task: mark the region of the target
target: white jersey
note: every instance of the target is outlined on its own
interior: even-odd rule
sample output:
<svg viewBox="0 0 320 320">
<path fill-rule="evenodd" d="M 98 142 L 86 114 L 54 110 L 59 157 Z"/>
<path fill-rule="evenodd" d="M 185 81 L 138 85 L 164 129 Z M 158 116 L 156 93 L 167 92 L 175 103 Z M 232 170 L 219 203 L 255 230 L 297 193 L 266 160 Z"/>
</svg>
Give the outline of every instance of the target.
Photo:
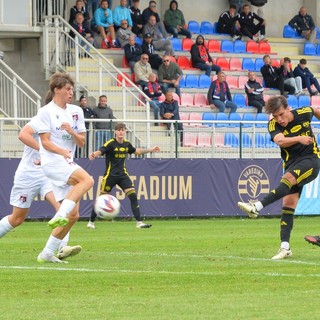
<svg viewBox="0 0 320 320">
<path fill-rule="evenodd" d="M 61 124 L 65 122 L 69 123 L 73 130 L 77 133 L 86 132 L 83 111 L 81 107 L 75 105 L 67 104 L 66 108 L 64 109 L 58 106 L 52 101 L 50 103 L 40 109 L 37 115 L 37 119 L 39 122 L 39 126 L 38 130 L 39 134 L 44 133 L 50 133 L 50 138 L 51 142 L 62 148 L 70 150 L 74 154 L 76 148 L 76 144 L 73 139 L 73 137 L 64 130 L 61 129 Z M 41 165 L 45 165 L 51 163 L 58 163 L 62 161 L 66 161 L 63 156 L 44 149 L 40 140 L 40 147 Z"/>
</svg>

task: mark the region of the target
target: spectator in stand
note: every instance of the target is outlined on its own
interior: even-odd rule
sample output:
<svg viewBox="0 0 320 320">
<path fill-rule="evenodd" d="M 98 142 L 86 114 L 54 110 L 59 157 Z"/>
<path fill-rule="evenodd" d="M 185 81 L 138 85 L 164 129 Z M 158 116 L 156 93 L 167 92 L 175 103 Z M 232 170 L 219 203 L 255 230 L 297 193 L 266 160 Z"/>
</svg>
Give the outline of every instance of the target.
<svg viewBox="0 0 320 320">
<path fill-rule="evenodd" d="M 167 93 L 169 88 L 174 88 L 178 96 L 180 97 L 180 81 L 183 75 L 183 73 L 181 69 L 177 63 L 170 61 L 170 57 L 166 54 L 163 58 L 163 64 L 159 67 L 158 74 L 159 81 L 162 86 L 163 90 L 165 94 Z"/>
<path fill-rule="evenodd" d="M 208 50 L 205 45 L 204 41 L 204 37 L 202 35 L 198 35 L 195 42 L 192 46 L 190 51 L 191 55 L 191 61 L 194 68 L 197 68 L 201 70 L 204 70 L 206 75 L 210 77 L 211 73 L 211 71 L 215 71 L 217 75 L 221 70 L 220 66 L 213 64 L 213 61 L 210 55 Z"/>
<path fill-rule="evenodd" d="M 140 45 L 138 45 L 135 41 L 135 36 L 129 36 L 128 41 L 128 45 L 127 43 L 124 47 L 124 51 L 125 57 L 126 57 L 132 73 L 134 73 L 134 65 L 135 65 L 138 60 L 139 62 L 142 53 L 142 49 Z"/>
<path fill-rule="evenodd" d="M 92 45 L 96 46 L 94 38 L 93 33 L 90 29 L 88 29 L 86 25 L 83 24 L 84 20 L 84 17 L 82 13 L 80 12 L 78 12 L 75 17 L 75 20 L 71 25 L 74 29 Z M 88 52 L 90 52 L 90 46 L 85 44 L 85 42 L 81 40 L 80 44 L 83 46 L 85 46 L 85 50 Z M 70 32 L 70 36 L 75 39 L 75 35 L 73 31 L 71 29 Z M 85 55 L 83 56 L 86 56 L 86 52 Z"/>
<path fill-rule="evenodd" d="M 238 20 L 239 20 L 239 14 L 237 14 L 236 7 L 235 5 L 230 5 L 229 10 L 222 13 L 219 18 L 217 28 L 218 33 L 226 34 L 230 34 L 234 41 L 237 40 L 241 40 L 242 36 L 241 32 L 239 31 L 240 27 Z"/>
<path fill-rule="evenodd" d="M 251 4 L 251 11 L 256 14 L 262 18 L 264 17 L 264 5 L 269 1 L 267 0 L 249 0 Z"/>
<path fill-rule="evenodd" d="M 150 106 L 153 108 L 154 112 L 154 119 L 157 120 L 159 119 L 159 107 L 160 105 L 159 98 L 162 94 L 161 86 L 159 84 L 156 80 L 156 75 L 152 72 L 149 77 L 149 81 L 145 87 L 144 88 L 144 93 L 151 99 L 149 102 Z M 156 126 L 160 125 L 157 123 L 155 123 L 155 127 Z"/>
<path fill-rule="evenodd" d="M 116 36 L 117 34 L 117 38 L 120 44 L 121 48 L 124 48 L 125 45 L 128 44 L 128 40 L 130 36 L 135 36 L 135 35 L 128 27 L 128 23 L 125 19 L 121 21 L 121 26 L 117 31 Z"/>
<path fill-rule="evenodd" d="M 147 54 L 149 58 L 149 62 L 152 68 L 158 70 L 160 65 L 162 64 L 162 59 L 159 55 L 155 53 L 156 50 L 153 44 L 152 34 L 148 33 L 144 35 L 144 39 L 142 45 L 142 52 Z"/>
<path fill-rule="evenodd" d="M 141 33 L 142 34 L 143 27 L 142 20 L 142 16 L 141 12 L 139 8 L 139 1 L 141 0 L 133 0 L 133 4 L 130 9 L 131 17 L 133 25 L 132 30 L 138 37 Z"/>
<path fill-rule="evenodd" d="M 281 64 L 279 72 L 280 72 L 280 76 L 284 78 L 284 84 L 286 84 L 290 85 L 295 88 L 295 90 L 294 95 L 298 96 L 302 94 L 304 94 L 302 86 L 302 80 L 300 76 L 294 76 L 291 66 L 291 60 L 289 57 L 285 57 L 285 58 L 281 60 Z"/>
<path fill-rule="evenodd" d="M 302 36 L 309 41 L 313 43 L 315 42 L 316 36 L 316 30 L 314 22 L 312 16 L 307 14 L 307 10 L 305 7 L 301 7 L 299 11 L 299 14 L 295 16 L 290 20 L 288 24 L 298 32 L 298 34 Z"/>
<path fill-rule="evenodd" d="M 264 55 L 263 60 L 265 64 L 261 67 L 260 71 L 263 77 L 265 84 L 266 87 L 271 88 L 276 88 L 280 90 L 280 94 L 284 96 L 284 91 L 288 91 L 289 94 L 294 94 L 295 90 L 296 89 L 292 86 L 284 83 L 284 78 L 280 76 L 280 69 L 272 66 L 272 62 L 270 56 L 268 55 Z"/>
<path fill-rule="evenodd" d="M 86 11 L 90 14 L 89 15 L 93 17 L 95 12 L 97 8 L 99 8 L 101 0 L 84 0 L 83 2 L 86 7 Z M 110 8 L 111 10 L 111 6 L 110 4 Z"/>
<path fill-rule="evenodd" d="M 111 46 L 116 47 L 115 37 L 115 32 L 113 23 L 113 19 L 112 12 L 108 7 L 108 0 L 102 0 L 99 8 L 97 8 L 95 12 L 91 24 L 92 22 L 92 29 L 100 34 L 106 47 L 110 49 Z M 107 33 L 110 33 L 111 41 L 112 39 L 112 44 L 110 44 L 107 38 Z"/>
<path fill-rule="evenodd" d="M 207 96 L 208 102 L 211 108 L 214 109 L 215 107 L 218 108 L 218 112 L 224 112 L 226 108 L 230 108 L 230 113 L 236 112 L 237 108 L 236 104 L 232 102 L 232 98 L 229 87 L 226 81 L 225 80 L 225 73 L 222 71 L 220 71 L 216 80 L 213 81 L 210 86 Z"/>
<path fill-rule="evenodd" d="M 240 13 L 245 2 L 245 0 L 229 0 L 229 4 L 230 6 L 232 5 L 236 6 L 236 10 L 239 14 Z"/>
<path fill-rule="evenodd" d="M 267 41 L 268 40 L 265 36 L 265 31 L 266 21 L 262 18 L 255 14 L 250 11 L 250 5 L 246 4 L 244 5 L 243 6 L 242 11 L 239 17 L 239 21 L 241 29 L 240 30 L 242 34 L 257 42 Z M 257 33 L 261 33 L 259 37 L 255 36 Z M 258 22 L 256 25 L 256 21 Z"/>
<path fill-rule="evenodd" d="M 164 24 L 161 20 L 159 15 L 157 11 L 157 8 L 156 1 L 151 0 L 149 3 L 149 7 L 143 10 L 142 15 L 142 21 L 143 25 L 146 25 L 149 21 L 150 16 L 155 16 L 156 18 L 156 22 L 157 26 L 165 39 L 166 38 L 168 37 Z"/>
<path fill-rule="evenodd" d="M 137 62 L 136 63 L 134 67 L 134 71 L 136 83 L 142 87 L 143 90 L 148 83 L 150 74 L 152 73 L 152 69 L 151 66 L 148 61 L 149 59 L 148 55 L 144 53 L 141 56 L 139 61 Z"/>
<path fill-rule="evenodd" d="M 86 29 L 90 29 L 90 22 L 91 18 L 88 12 L 87 13 L 87 9 L 83 4 L 82 0 L 77 0 L 75 6 L 73 6 L 70 10 L 70 14 L 69 23 L 71 26 L 74 22 L 75 24 L 76 14 L 78 13 L 82 13 L 84 18 L 84 20 L 83 25 L 84 25 Z"/>
<path fill-rule="evenodd" d="M 133 25 L 130 11 L 127 7 L 127 0 L 120 0 L 120 5 L 114 8 L 113 13 L 113 19 L 116 32 L 121 26 L 121 22 L 122 20 L 126 20 L 128 23 L 128 27 L 131 31 Z"/>
<path fill-rule="evenodd" d="M 177 101 L 173 99 L 173 94 L 170 90 L 166 94 L 166 99 L 160 105 L 160 116 L 162 119 L 169 120 L 180 120 L 179 110 L 179 106 Z M 182 123 L 177 123 L 178 131 L 180 135 L 180 141 L 181 147 L 183 144 L 183 127 Z M 170 132 L 173 128 L 173 123 L 170 122 L 166 123 L 166 124 L 169 131 L 169 135 L 171 134 Z"/>
<path fill-rule="evenodd" d="M 115 119 L 112 109 L 107 104 L 107 96 L 102 94 L 99 98 L 99 102 L 98 106 L 93 109 L 94 118 L 99 119 Z M 96 130 L 96 144 L 95 142 L 96 147 L 99 146 L 103 145 L 105 142 L 111 138 L 111 134 L 110 132 L 111 126 L 110 122 L 96 122 L 95 121 L 94 126 Z"/>
<path fill-rule="evenodd" d="M 248 75 L 248 80 L 246 84 L 245 85 L 245 91 L 247 95 L 248 99 L 248 105 L 251 106 L 255 107 L 257 109 L 257 113 L 262 113 L 262 110 L 265 105 L 263 94 L 264 89 L 258 81 L 256 81 L 256 76 L 254 72 L 249 70 Z"/>
<path fill-rule="evenodd" d="M 319 83 L 318 81 L 307 67 L 306 68 L 307 60 L 305 59 L 300 59 L 300 61 L 296 68 L 295 68 L 293 73 L 295 77 L 300 76 L 302 80 L 302 87 L 307 89 L 310 95 L 311 96 L 316 95 L 320 92 L 320 88 Z M 318 90 L 314 91 L 313 91 L 311 87 L 313 84 L 316 89 Z"/>
<path fill-rule="evenodd" d="M 170 33 L 176 38 L 180 35 L 186 36 L 186 37 L 191 39 L 192 35 L 190 31 L 184 27 L 186 24 L 183 13 L 182 11 L 178 9 L 178 5 L 177 1 L 173 0 L 170 2 L 169 9 L 165 11 L 164 19 L 166 30 L 166 31 Z"/>
<path fill-rule="evenodd" d="M 155 49 L 161 51 L 165 51 L 165 54 L 168 55 L 174 56 L 175 54 L 174 49 L 173 51 L 172 45 L 170 39 L 165 39 L 165 34 L 161 33 L 157 25 L 156 21 L 156 17 L 153 15 L 151 15 L 147 24 L 144 26 L 143 30 L 143 34 L 151 34 L 153 38 L 153 42 Z"/>
</svg>

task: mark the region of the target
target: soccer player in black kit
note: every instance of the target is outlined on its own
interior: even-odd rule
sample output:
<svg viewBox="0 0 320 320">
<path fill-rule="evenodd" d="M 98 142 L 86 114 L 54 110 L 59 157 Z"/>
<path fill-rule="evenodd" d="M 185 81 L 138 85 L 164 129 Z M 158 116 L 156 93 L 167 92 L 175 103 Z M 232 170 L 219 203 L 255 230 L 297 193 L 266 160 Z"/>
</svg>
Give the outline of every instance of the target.
<svg viewBox="0 0 320 320">
<path fill-rule="evenodd" d="M 318 176 L 320 165 L 319 152 L 315 137 L 311 127 L 311 120 L 313 116 L 320 119 L 320 110 L 316 107 L 304 107 L 293 110 L 291 110 L 284 96 L 274 96 L 269 99 L 265 109 L 267 113 L 272 114 L 273 118 L 268 122 L 268 128 L 272 140 L 281 148 L 281 154 L 284 164 L 284 174 L 281 179 L 279 185 L 261 200 L 254 203 L 248 203 L 238 202 L 238 206 L 252 218 L 256 218 L 259 214 L 260 210 L 270 204 L 282 198 L 282 207 L 280 229 L 281 246 L 277 254 L 271 258 L 274 260 L 280 260 L 293 256 L 289 243 L 291 231 L 293 227 L 293 216 L 301 194 L 304 185 L 312 181 Z"/>
<path fill-rule="evenodd" d="M 106 171 L 102 181 L 101 190 L 101 194 L 110 193 L 113 187 L 117 185 L 121 188 L 129 199 L 131 203 L 132 212 L 137 222 L 136 225 L 137 228 L 149 228 L 152 226 L 143 222 L 140 214 L 140 210 L 134 185 L 127 172 L 125 165 L 125 160 L 128 154 L 142 155 L 148 153 L 159 152 L 160 148 L 156 146 L 150 149 L 135 148 L 129 141 L 125 139 L 126 129 L 126 124 L 118 122 L 114 127 L 115 137 L 109 140 L 98 150 L 91 153 L 88 159 L 92 160 L 104 154 L 106 158 Z M 97 216 L 93 207 L 90 219 L 87 225 L 88 228 L 95 228 L 94 222 Z"/>
</svg>

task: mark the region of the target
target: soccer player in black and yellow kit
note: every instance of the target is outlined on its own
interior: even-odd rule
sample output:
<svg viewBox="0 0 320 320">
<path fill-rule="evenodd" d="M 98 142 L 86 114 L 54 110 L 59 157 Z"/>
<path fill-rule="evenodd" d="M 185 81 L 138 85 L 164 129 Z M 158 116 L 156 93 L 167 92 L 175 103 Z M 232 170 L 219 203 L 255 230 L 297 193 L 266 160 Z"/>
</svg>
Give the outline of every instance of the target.
<svg viewBox="0 0 320 320">
<path fill-rule="evenodd" d="M 149 228 L 152 226 L 143 222 L 140 213 L 137 197 L 132 180 L 130 178 L 126 169 L 125 160 L 128 154 L 142 155 L 148 153 L 159 152 L 160 148 L 156 146 L 150 149 L 135 148 L 129 141 L 125 139 L 126 127 L 124 123 L 117 123 L 114 128 L 116 137 L 109 140 L 98 150 L 90 154 L 89 158 L 92 160 L 104 154 L 106 158 L 106 171 L 102 181 L 101 190 L 101 194 L 106 193 L 110 193 L 112 189 L 115 185 L 118 185 L 130 199 L 132 212 L 137 222 L 136 224 L 137 228 Z M 86 227 L 94 229 L 95 227 L 94 222 L 97 215 L 92 208 L 91 218 Z"/>
<path fill-rule="evenodd" d="M 280 184 L 260 201 L 253 203 L 248 203 L 238 202 L 238 206 L 252 218 L 256 218 L 262 208 L 282 198 L 281 227 L 280 233 L 281 243 L 280 249 L 276 255 L 271 258 L 274 260 L 280 260 L 292 256 L 292 252 L 289 243 L 291 231 L 293 227 L 293 216 L 301 194 L 304 185 L 315 179 L 318 175 L 320 166 L 319 152 L 315 137 L 311 127 L 311 120 L 313 115 L 320 120 L 320 109 L 313 107 L 304 107 L 293 110 L 291 110 L 284 96 L 274 96 L 269 99 L 265 109 L 267 113 L 272 114 L 273 118 L 269 121 L 268 128 L 272 140 L 280 147 L 285 171 L 280 181 Z"/>
</svg>

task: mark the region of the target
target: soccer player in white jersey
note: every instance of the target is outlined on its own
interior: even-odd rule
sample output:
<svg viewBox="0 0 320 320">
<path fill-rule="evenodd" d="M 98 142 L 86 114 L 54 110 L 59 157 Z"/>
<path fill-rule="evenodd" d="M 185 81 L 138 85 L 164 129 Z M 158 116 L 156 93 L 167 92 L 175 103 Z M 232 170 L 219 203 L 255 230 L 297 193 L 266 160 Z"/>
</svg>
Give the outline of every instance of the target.
<svg viewBox="0 0 320 320">
<path fill-rule="evenodd" d="M 10 197 L 10 203 L 13 207 L 12 213 L 1 219 L 0 224 L 0 238 L 4 236 L 12 230 L 23 223 L 29 211 L 32 202 L 35 196 L 39 194 L 45 198 L 55 209 L 57 211 L 59 207 L 59 203 L 55 199 L 51 182 L 44 174 L 39 164 L 40 156 L 38 151 L 39 149 L 39 138 L 36 132 L 36 123 L 32 120 L 19 132 L 19 138 L 25 145 L 22 158 L 15 173 L 13 186 Z M 58 255 L 63 259 L 81 252 L 81 246 L 66 246 L 69 238 L 69 234 L 67 234 L 62 243 Z"/>
<path fill-rule="evenodd" d="M 39 123 L 40 148 L 41 166 L 44 173 L 60 191 L 60 199 L 57 197 L 58 201 L 64 198 L 59 209 L 55 215 L 47 224 L 54 229 L 47 242 L 45 247 L 38 257 L 38 262 L 50 262 L 55 252 L 59 247 L 63 239 L 79 218 L 79 203 L 83 195 L 93 186 L 94 182 L 93 178 L 82 168 L 73 161 L 73 156 L 76 146 L 83 147 L 85 142 L 85 137 L 86 131 L 83 112 L 81 108 L 77 106 L 69 104 L 73 99 L 73 94 L 74 82 L 69 75 L 62 73 L 56 73 L 51 77 L 49 86 L 52 97 L 52 101 L 40 109 L 37 116 Z"/>
</svg>

